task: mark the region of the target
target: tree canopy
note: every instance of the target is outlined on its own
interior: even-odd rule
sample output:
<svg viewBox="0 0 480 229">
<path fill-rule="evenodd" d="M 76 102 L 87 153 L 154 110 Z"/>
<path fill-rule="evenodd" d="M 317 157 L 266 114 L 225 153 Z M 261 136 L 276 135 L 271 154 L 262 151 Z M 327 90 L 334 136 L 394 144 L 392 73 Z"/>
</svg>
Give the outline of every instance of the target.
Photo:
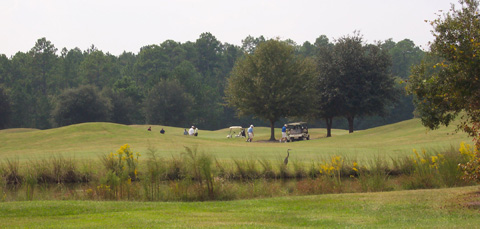
<svg viewBox="0 0 480 229">
<path fill-rule="evenodd" d="M 270 140 L 275 140 L 274 131 L 274 124 L 281 118 L 295 116 L 299 116 L 307 114 L 310 108 L 310 102 L 313 98 L 313 85 L 315 74 L 315 67 L 313 61 L 296 56 L 294 47 L 283 41 L 275 40 L 269 40 L 259 44 L 253 54 L 246 54 L 245 58 L 238 61 L 234 67 L 230 76 L 226 90 L 226 101 L 228 105 L 235 108 L 240 115 L 252 115 L 270 121 L 271 133 Z"/>
<path fill-rule="evenodd" d="M 480 35 L 479 2 L 474 0 L 460 0 L 461 8 L 457 9 L 452 6 L 451 10 L 430 23 L 434 28 L 433 34 L 435 39 L 430 46 L 429 59 L 414 68 L 413 73 L 409 80 L 409 89 L 416 97 L 416 108 L 421 117 L 423 124 L 433 130 L 441 125 L 449 125 L 462 111 L 464 120 L 460 126 L 467 132 L 478 137 L 478 124 L 480 120 L 480 82 L 479 78 L 480 72 Z"/>
<path fill-rule="evenodd" d="M 109 100 L 99 93 L 97 87 L 90 85 L 86 85 L 73 89 L 67 89 L 60 94 L 55 108 L 52 112 L 53 119 L 58 126 L 70 125 L 78 123 L 89 122 L 108 121 L 111 107 Z"/>
<path fill-rule="evenodd" d="M 172 126 L 184 126 L 188 125 L 186 117 L 188 116 L 188 112 L 190 112 L 193 101 L 193 98 L 186 93 L 183 88 L 178 82 L 162 80 L 151 91 L 145 102 L 145 108 L 147 123 L 158 124 L 167 123 Z"/>
<path fill-rule="evenodd" d="M 9 98 L 5 90 L 1 87 L 0 88 L 0 129 L 4 129 L 5 128 L 7 123 L 8 123 L 11 112 L 11 110 Z"/>
<path fill-rule="evenodd" d="M 387 52 L 381 49 L 379 45 L 368 44 L 364 44 L 362 36 L 357 33 L 351 36 L 346 36 L 338 39 L 333 47 L 324 46 L 319 52 L 318 58 L 320 75 L 318 93 L 318 104 L 319 116 L 327 119 L 336 116 L 342 116 L 348 119 L 349 127 L 349 132 L 352 133 L 354 129 L 354 118 L 363 116 L 374 115 L 384 115 L 391 104 L 397 100 L 398 92 L 395 84 L 394 79 L 390 73 L 391 59 Z"/>
</svg>

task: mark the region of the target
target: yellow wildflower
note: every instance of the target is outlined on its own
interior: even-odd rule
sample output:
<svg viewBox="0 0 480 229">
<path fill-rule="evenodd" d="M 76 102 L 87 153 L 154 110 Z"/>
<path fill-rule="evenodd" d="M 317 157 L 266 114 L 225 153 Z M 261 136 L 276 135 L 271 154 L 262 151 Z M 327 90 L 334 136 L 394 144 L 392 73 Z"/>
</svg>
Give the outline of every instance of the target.
<svg viewBox="0 0 480 229">
<path fill-rule="evenodd" d="M 413 151 L 415 154 L 417 158 L 421 158 L 420 157 L 416 149 L 413 149 Z"/>
</svg>

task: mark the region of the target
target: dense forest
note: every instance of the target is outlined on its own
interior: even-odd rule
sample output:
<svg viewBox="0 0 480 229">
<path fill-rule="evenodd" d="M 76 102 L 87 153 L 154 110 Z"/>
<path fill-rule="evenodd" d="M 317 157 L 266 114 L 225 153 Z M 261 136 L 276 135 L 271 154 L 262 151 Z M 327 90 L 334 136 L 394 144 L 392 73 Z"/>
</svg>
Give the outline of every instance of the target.
<svg viewBox="0 0 480 229">
<path fill-rule="evenodd" d="M 196 41 L 182 43 L 170 40 L 142 47 L 138 53 L 125 52 L 118 56 L 106 53 L 93 45 L 86 50 L 64 48 L 59 50 L 46 38 L 38 39 L 32 49 L 27 53 L 19 52 L 10 57 L 0 54 L 0 128 L 35 128 L 44 129 L 86 121 L 105 121 L 126 124 L 156 124 L 183 127 L 194 125 L 202 129 L 219 129 L 234 125 L 246 125 L 251 123 L 262 126 L 268 126 L 268 122 L 252 117 L 238 117 L 233 109 L 225 105 L 225 90 L 228 78 L 235 63 L 247 53 L 253 53 L 258 44 L 266 40 L 263 36 L 257 37 L 248 36 L 242 41 L 242 47 L 218 41 L 212 33 L 203 33 Z M 399 79 L 407 79 L 412 65 L 419 64 L 424 55 L 423 51 L 410 40 L 407 39 L 397 42 L 390 39 L 376 44 L 391 55 L 391 74 Z M 412 118 L 414 109 L 411 96 L 403 95 L 398 103 L 390 108 L 385 117 L 361 117 L 356 120 L 355 129 L 362 129 L 395 122 Z M 317 58 L 320 46 L 334 44 L 324 35 L 320 35 L 313 44 L 307 41 L 302 44 L 297 44 L 290 40 L 285 40 L 294 47 L 297 55 L 305 57 Z M 333 128 L 347 128 L 347 122 L 341 118 L 335 118 Z M 324 126 L 323 120 L 309 120 L 312 126 Z"/>
</svg>

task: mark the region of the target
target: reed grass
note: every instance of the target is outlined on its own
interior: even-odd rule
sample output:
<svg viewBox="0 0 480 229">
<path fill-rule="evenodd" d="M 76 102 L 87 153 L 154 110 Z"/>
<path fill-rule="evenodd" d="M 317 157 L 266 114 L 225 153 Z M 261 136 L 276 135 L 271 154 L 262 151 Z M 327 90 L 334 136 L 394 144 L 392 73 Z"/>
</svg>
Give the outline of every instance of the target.
<svg viewBox="0 0 480 229">
<path fill-rule="evenodd" d="M 82 192 L 60 191 L 66 193 L 54 194 L 66 198 L 72 198 L 96 200 L 136 200 L 159 201 L 191 201 L 224 200 L 291 195 L 319 194 L 353 192 L 371 192 L 407 189 L 419 189 L 463 186 L 472 184 L 461 179 L 462 174 L 458 167 L 458 163 L 465 163 L 467 159 L 453 149 L 442 153 L 436 152 L 416 151 L 408 157 L 395 158 L 382 156 L 372 158 L 369 162 L 362 164 L 351 158 L 342 156 L 320 157 L 315 161 L 308 163 L 301 161 L 292 161 L 286 164 L 279 160 L 274 164 L 271 160 L 261 159 L 240 160 L 232 159 L 233 163 L 226 163 L 204 153 L 199 153 L 197 149 L 186 147 L 184 152 L 170 158 L 161 158 L 153 147 L 143 160 L 129 166 L 125 159 L 115 156 L 108 159 L 108 154 L 96 163 L 77 165 L 81 162 L 61 157 L 53 157 L 49 160 L 32 160 L 24 170 L 19 170 L 19 160 L 5 160 L 0 169 L 0 173 L 5 187 L 22 184 L 25 195 L 19 197 L 9 192 L 7 200 L 29 200 L 47 198 L 45 192 L 49 184 L 58 184 L 62 187 L 73 180 L 82 185 Z M 111 159 L 118 161 L 112 164 Z M 120 149 L 128 149 L 123 145 Z"/>
</svg>

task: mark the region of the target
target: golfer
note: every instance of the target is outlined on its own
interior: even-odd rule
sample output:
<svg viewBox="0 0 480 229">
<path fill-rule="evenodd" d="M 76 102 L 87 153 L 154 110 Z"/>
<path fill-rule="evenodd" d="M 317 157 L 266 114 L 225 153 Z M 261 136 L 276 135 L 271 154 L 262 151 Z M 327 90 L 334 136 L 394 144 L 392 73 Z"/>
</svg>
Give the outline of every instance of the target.
<svg viewBox="0 0 480 229">
<path fill-rule="evenodd" d="M 280 140 L 280 144 L 282 141 L 287 142 L 287 136 L 286 134 L 287 124 L 283 124 L 285 125 L 282 127 L 282 138 Z"/>
<path fill-rule="evenodd" d="M 252 125 L 251 124 L 247 131 L 248 133 L 248 137 L 247 142 L 252 142 L 254 136 L 253 129 L 254 126 Z"/>
</svg>

